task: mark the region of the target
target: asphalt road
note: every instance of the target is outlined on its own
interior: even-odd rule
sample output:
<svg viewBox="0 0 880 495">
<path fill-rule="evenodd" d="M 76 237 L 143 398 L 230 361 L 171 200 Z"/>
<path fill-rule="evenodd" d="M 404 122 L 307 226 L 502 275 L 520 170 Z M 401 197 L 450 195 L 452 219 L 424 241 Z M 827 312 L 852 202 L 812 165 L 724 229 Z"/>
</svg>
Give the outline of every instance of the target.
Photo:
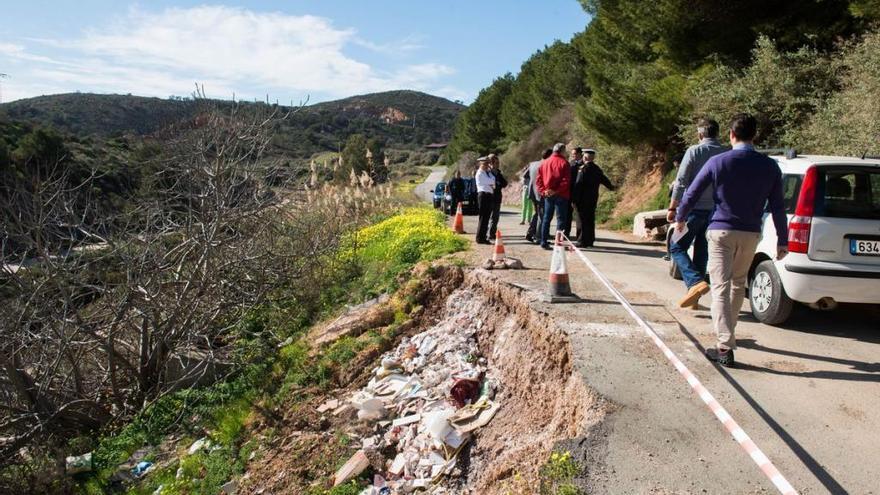
<svg viewBox="0 0 880 495">
<path fill-rule="evenodd" d="M 431 167 L 431 172 L 424 182 L 418 185 L 414 188 L 414 192 L 420 199 L 430 203 L 432 202 L 433 190 L 438 182 L 443 181 L 445 175 L 448 170 L 444 167 Z"/>
<path fill-rule="evenodd" d="M 818 312 L 799 306 L 784 327 L 773 327 L 757 323 L 745 302 L 737 329 L 737 368 L 720 368 L 703 359 L 702 349 L 715 343 L 708 308 L 711 295 L 703 296 L 701 310 L 681 310 L 675 304 L 685 291 L 683 283 L 669 278 L 662 245 L 641 242 L 625 234 L 600 231 L 596 247 L 584 252 L 654 327 L 665 341 L 739 423 L 800 493 L 880 493 L 880 356 L 880 312 L 877 307 L 845 306 L 831 312 Z M 568 261 L 573 290 L 584 299 L 580 304 L 538 305 L 565 326 L 576 348 L 577 367 L 591 386 L 617 407 L 607 422 L 580 442 L 589 446 L 581 457 L 590 465 L 590 486 L 595 493 L 774 493 L 773 486 L 660 353 L 576 256 L 569 254 Z M 501 218 L 508 255 L 522 258 L 528 270 L 492 273 L 537 295 L 545 291 L 550 254 L 522 240 L 525 227 L 518 224 L 518 214 L 508 209 Z M 471 257 L 475 263 L 491 255 L 491 247 L 474 245 Z M 466 217 L 465 230 L 473 233 L 475 217 Z"/>
</svg>

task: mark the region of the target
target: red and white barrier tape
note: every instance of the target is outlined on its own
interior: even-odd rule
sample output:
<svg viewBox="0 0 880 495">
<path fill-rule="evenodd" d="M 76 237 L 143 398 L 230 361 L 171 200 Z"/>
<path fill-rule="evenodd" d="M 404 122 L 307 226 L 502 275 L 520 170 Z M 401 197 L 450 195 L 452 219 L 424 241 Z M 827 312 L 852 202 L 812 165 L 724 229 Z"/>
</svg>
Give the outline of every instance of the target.
<svg viewBox="0 0 880 495">
<path fill-rule="evenodd" d="M 784 495 L 797 495 L 797 491 L 792 486 L 754 442 L 715 398 L 662 340 L 655 331 L 635 310 L 629 302 L 582 252 L 574 246 L 568 238 L 563 234 L 563 238 L 586 265 L 621 304 L 657 346 L 717 418 L 780 492 Z"/>
</svg>

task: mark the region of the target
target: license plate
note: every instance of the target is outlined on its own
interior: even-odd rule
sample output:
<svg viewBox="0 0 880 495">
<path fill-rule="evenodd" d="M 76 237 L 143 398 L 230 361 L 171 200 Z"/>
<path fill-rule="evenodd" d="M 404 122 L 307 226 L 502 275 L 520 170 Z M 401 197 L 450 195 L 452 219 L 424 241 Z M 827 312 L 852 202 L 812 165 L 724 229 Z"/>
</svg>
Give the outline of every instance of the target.
<svg viewBox="0 0 880 495">
<path fill-rule="evenodd" d="M 880 240 L 872 240 L 850 239 L 850 253 L 853 255 L 880 256 Z"/>
</svg>

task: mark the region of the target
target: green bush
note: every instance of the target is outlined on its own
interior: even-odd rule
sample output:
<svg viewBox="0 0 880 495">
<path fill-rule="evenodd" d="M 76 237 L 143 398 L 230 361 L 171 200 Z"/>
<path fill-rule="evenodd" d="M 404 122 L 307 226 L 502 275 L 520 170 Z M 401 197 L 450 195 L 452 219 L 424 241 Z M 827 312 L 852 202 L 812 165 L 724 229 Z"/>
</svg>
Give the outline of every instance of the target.
<svg viewBox="0 0 880 495">
<path fill-rule="evenodd" d="M 359 230 L 348 239 L 343 257 L 363 269 L 362 285 L 368 293 L 378 293 L 394 287 L 394 281 L 400 273 L 421 261 L 433 260 L 439 257 L 465 248 L 466 241 L 452 232 L 445 224 L 445 218 L 443 214 L 427 207 L 406 208 L 399 213 L 383 221 Z"/>
<path fill-rule="evenodd" d="M 878 139 L 880 135 L 880 107 L 876 103 L 880 90 L 880 30 L 843 46 L 839 56 L 833 57 L 830 69 L 838 76 L 837 83 L 841 89 L 822 101 L 817 111 L 811 115 L 808 123 L 793 141 L 804 149 L 817 154 L 860 155 L 866 151 L 872 155 L 880 154 Z"/>
</svg>

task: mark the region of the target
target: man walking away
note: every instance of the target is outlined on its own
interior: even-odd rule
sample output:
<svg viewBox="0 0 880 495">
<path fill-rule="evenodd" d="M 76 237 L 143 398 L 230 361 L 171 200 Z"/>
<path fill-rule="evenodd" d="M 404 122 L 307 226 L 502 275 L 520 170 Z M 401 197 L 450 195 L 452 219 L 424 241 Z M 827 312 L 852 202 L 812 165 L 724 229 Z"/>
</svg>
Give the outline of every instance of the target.
<svg viewBox="0 0 880 495">
<path fill-rule="evenodd" d="M 571 166 L 564 157 L 565 147 L 563 143 L 558 143 L 553 146 L 552 155 L 543 161 L 539 169 L 539 176 L 536 184 L 538 191 L 544 202 L 544 208 L 541 229 L 541 247 L 548 250 L 552 249 L 549 244 L 550 224 L 555 212 L 557 217 L 557 231 L 562 231 L 566 225 L 570 198 L 571 174 Z"/>
<path fill-rule="evenodd" d="M 708 255 L 708 246 L 706 238 L 706 232 L 714 207 L 713 188 L 710 183 L 699 197 L 686 218 L 687 232 L 676 242 L 669 245 L 670 256 L 679 269 L 688 293 L 678 304 L 682 307 L 696 308 L 700 297 L 709 291 L 709 285 L 705 280 Z M 674 184 L 666 220 L 674 223 L 677 208 L 685 192 L 705 164 L 712 157 L 727 150 L 718 141 L 719 124 L 714 120 L 703 118 L 698 121 L 698 131 L 699 143 L 688 148 L 680 164 Z M 693 259 L 687 254 L 692 242 L 694 246 Z M 693 301 L 689 306 L 682 305 Z"/>
<path fill-rule="evenodd" d="M 494 241 L 500 217 L 500 212 L 502 200 L 502 189 L 507 187 L 508 183 L 501 171 L 498 157 L 494 154 L 489 154 L 487 160 L 490 167 L 490 172 L 495 179 L 494 202 L 489 225 L 489 239 Z"/>
<path fill-rule="evenodd" d="M 581 248 L 593 247 L 595 240 L 595 218 L 599 195 L 599 188 L 601 184 L 613 192 L 616 188 L 602 170 L 595 162 L 596 151 L 592 149 L 585 149 L 585 161 L 577 175 L 575 189 L 578 195 L 573 197 L 573 201 L 580 217 L 582 226 L 576 245 Z"/>
<path fill-rule="evenodd" d="M 464 200 L 464 183 L 459 170 L 456 170 L 452 179 L 447 184 L 447 190 L 451 198 L 450 214 L 454 214 L 458 204 Z"/>
<path fill-rule="evenodd" d="M 676 231 L 684 231 L 689 213 L 694 209 L 704 191 L 711 185 L 714 189 L 715 211 L 708 227 L 709 255 L 708 268 L 713 299 L 711 309 L 713 325 L 718 337 L 717 346 L 706 350 L 707 358 L 727 367 L 734 365 L 735 331 L 738 314 L 743 302 L 748 273 L 761 233 L 765 204 L 769 207 L 777 234 L 777 259 L 781 260 L 787 255 L 788 227 L 783 202 L 781 170 L 775 161 L 755 151 L 752 143 L 757 127 L 755 117 L 745 114 L 737 114 L 730 124 L 730 139 L 733 150 L 711 157 L 688 188 L 676 213 Z M 682 302 L 686 305 L 691 304 L 694 300 Z"/>
<path fill-rule="evenodd" d="M 534 206 L 535 214 L 532 216 L 526 236 L 526 240 L 530 242 L 540 242 L 542 221 L 544 208 L 543 207 L 543 200 L 537 189 L 537 181 L 540 174 L 540 166 L 543 160 L 549 158 L 552 154 L 552 149 L 547 148 L 543 153 L 541 159 L 530 163 L 529 166 L 529 173 L 530 179 L 528 187 L 529 197 Z"/>
<path fill-rule="evenodd" d="M 494 176 L 490 173 L 486 158 L 482 157 L 478 159 L 478 169 L 475 175 L 475 179 L 477 191 L 478 209 L 478 226 L 476 236 L 476 242 L 479 244 L 490 244 L 486 237 L 488 229 L 489 222 L 494 204 L 494 197 L 495 181 Z"/>
</svg>

